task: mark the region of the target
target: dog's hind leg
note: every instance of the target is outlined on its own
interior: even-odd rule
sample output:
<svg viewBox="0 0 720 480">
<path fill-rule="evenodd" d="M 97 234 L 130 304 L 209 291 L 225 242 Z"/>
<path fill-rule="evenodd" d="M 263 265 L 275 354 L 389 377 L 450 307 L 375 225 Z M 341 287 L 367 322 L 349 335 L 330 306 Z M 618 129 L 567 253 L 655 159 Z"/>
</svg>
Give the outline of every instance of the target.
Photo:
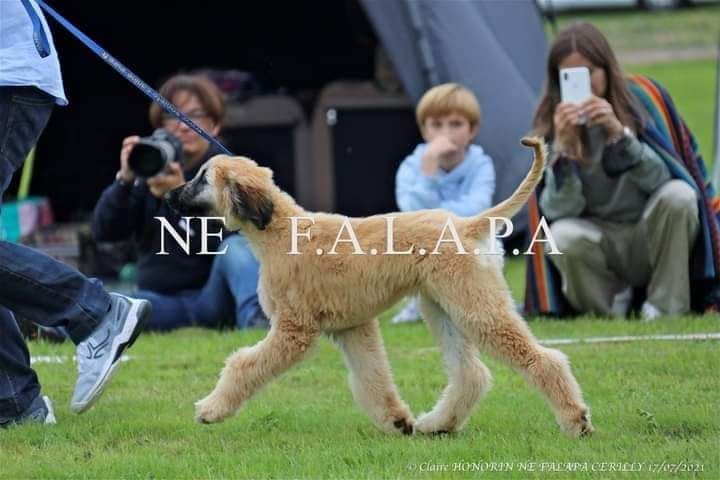
<svg viewBox="0 0 720 480">
<path fill-rule="evenodd" d="M 421 307 L 422 315 L 435 337 L 439 340 L 448 377 L 448 384 L 433 410 L 420 416 L 415 424 L 416 431 L 423 433 L 455 432 L 462 429 L 479 399 L 490 389 L 492 381 L 491 373 L 478 357 L 478 351 L 452 323 L 443 309 L 430 298 L 423 294 L 421 298 Z"/>
<path fill-rule="evenodd" d="M 558 423 L 565 432 L 574 437 L 590 434 L 594 431 L 590 419 L 589 409 L 583 401 L 581 390 L 571 371 L 567 357 L 560 351 L 540 346 L 520 318 L 515 312 L 507 312 L 505 321 L 494 328 L 486 338 L 486 345 L 497 355 L 518 370 L 545 395 L 553 410 Z"/>
<path fill-rule="evenodd" d="M 254 346 L 240 349 L 229 357 L 213 392 L 196 403 L 196 419 L 202 423 L 212 423 L 221 421 L 231 415 L 260 388 L 298 362 L 309 352 L 314 344 L 319 332 L 309 327 L 302 326 L 285 320 L 272 321 L 272 327 L 267 336 Z"/>
<path fill-rule="evenodd" d="M 568 360 L 560 351 L 541 346 L 534 337 L 520 315 L 516 313 L 512 300 L 499 273 L 488 272 L 480 278 L 469 272 L 467 281 L 461 285 L 445 282 L 437 285 L 438 299 L 460 330 L 469 338 L 519 371 L 546 396 L 562 429 L 573 437 L 592 433 L 589 411 L 583 400 L 580 388 L 570 369 Z"/>
<path fill-rule="evenodd" d="M 400 397 L 394 382 L 376 318 L 372 321 L 354 328 L 333 333 L 331 337 L 342 351 L 349 370 L 349 383 L 355 399 L 368 413 L 380 429 L 389 433 L 413 434 L 414 419 L 410 410 Z"/>
</svg>

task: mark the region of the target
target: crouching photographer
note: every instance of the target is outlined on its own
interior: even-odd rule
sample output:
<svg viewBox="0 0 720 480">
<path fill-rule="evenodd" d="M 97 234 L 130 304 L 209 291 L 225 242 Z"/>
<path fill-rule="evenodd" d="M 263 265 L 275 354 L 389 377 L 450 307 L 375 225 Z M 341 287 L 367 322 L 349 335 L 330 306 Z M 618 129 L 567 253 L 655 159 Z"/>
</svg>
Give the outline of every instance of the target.
<svg viewBox="0 0 720 480">
<path fill-rule="evenodd" d="M 165 193 L 191 179 L 205 162 L 221 151 L 176 118 L 164 112 L 158 103 L 153 103 L 149 110 L 150 122 L 156 130 L 150 137 L 131 136 L 124 139 L 120 154 L 120 166 L 115 182 L 106 188 L 96 206 L 93 221 L 93 233 L 98 241 L 120 241 L 134 238 L 138 247 L 138 298 L 148 299 L 153 305 L 154 317 L 148 329 L 169 330 L 186 326 L 220 327 L 231 319 L 238 328 L 267 326 L 267 321 L 259 305 L 256 291 L 259 265 L 242 236 L 224 232 L 222 245 L 218 237 L 207 236 L 207 249 L 211 252 L 227 249 L 225 255 L 199 255 L 201 248 L 200 221 L 187 223 L 163 201 Z M 225 109 L 222 94 L 214 83 L 202 76 L 181 74 L 172 77 L 161 86 L 160 93 L 192 120 L 214 137 L 219 134 Z M 180 236 L 189 238 L 189 255 L 162 227 L 156 217 L 163 217 Z M 218 232 L 223 228 L 220 221 L 209 221 L 208 232 Z M 162 249 L 169 255 L 157 255 Z"/>
</svg>

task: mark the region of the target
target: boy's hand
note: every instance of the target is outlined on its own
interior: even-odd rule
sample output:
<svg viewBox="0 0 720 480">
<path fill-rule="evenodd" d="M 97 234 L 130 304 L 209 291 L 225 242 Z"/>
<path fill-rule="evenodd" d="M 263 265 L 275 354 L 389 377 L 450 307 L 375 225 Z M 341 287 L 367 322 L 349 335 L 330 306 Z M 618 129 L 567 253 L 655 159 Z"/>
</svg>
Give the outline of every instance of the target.
<svg viewBox="0 0 720 480">
<path fill-rule="evenodd" d="M 428 176 L 433 176 L 436 172 L 441 164 L 453 159 L 457 155 L 461 153 L 460 148 L 456 145 L 446 136 L 440 135 L 428 143 L 427 147 L 422 158 L 422 172 Z"/>
<path fill-rule="evenodd" d="M 433 155 L 439 158 L 444 158 L 451 157 L 459 152 L 458 146 L 452 142 L 449 138 L 443 135 L 440 135 L 429 143 L 427 150 Z"/>
</svg>

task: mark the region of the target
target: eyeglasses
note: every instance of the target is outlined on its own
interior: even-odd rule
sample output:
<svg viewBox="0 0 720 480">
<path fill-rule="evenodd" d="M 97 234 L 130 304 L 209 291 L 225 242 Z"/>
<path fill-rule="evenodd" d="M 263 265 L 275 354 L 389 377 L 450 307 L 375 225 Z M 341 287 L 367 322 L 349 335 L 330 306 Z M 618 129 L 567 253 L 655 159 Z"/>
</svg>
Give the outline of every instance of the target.
<svg viewBox="0 0 720 480">
<path fill-rule="evenodd" d="M 207 112 L 199 110 L 195 110 L 188 112 L 183 112 L 189 119 L 196 123 L 200 120 L 211 117 Z M 180 120 L 170 113 L 164 112 L 161 117 L 162 123 L 167 126 L 174 126 L 179 124 Z"/>
</svg>

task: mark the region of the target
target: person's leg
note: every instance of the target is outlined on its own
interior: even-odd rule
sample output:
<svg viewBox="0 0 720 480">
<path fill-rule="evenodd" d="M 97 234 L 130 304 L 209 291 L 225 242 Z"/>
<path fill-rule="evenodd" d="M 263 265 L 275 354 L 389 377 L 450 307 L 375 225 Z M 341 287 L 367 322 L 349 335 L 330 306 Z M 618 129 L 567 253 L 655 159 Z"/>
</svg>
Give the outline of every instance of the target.
<svg viewBox="0 0 720 480">
<path fill-rule="evenodd" d="M 110 299 L 99 281 L 87 278 L 78 271 L 35 250 L 21 245 L 0 241 L 0 303 L 20 315 L 39 325 L 54 327 L 66 327 L 70 338 L 77 344 L 88 336 L 97 326 L 109 309 Z"/>
<path fill-rule="evenodd" d="M 215 258 L 209 279 L 200 294 L 193 310 L 197 322 L 203 324 L 218 324 L 221 319 L 234 315 L 236 328 L 244 328 L 265 325 L 259 324 L 265 318 L 259 303 L 257 292 L 259 269 L 259 264 L 251 251 L 246 239 L 239 234 L 231 236 L 224 240 L 219 249 L 228 247 L 225 255 L 220 255 Z"/>
<path fill-rule="evenodd" d="M 150 315 L 150 304 L 145 301 L 138 301 L 119 295 L 109 295 L 98 281 L 88 279 L 77 271 L 37 251 L 7 242 L 0 242 L 0 305 L 5 307 L 40 325 L 66 327 L 73 341 L 77 344 L 76 357 L 79 373 L 70 407 L 77 413 L 85 411 L 99 397 L 117 366 L 121 354 L 132 344 Z M 0 200 L 12 177 L 38 139 L 48 120 L 55 101 L 53 97 L 34 87 L 0 87 Z"/>
<path fill-rule="evenodd" d="M 184 327 L 194 326 L 194 323 L 190 315 L 191 306 L 197 298 L 198 292 L 194 291 L 176 295 L 167 295 L 147 290 L 140 290 L 133 295 L 136 298 L 148 300 L 152 304 L 153 312 L 152 318 L 145 328 L 146 330 L 161 331 L 165 332 Z"/>
<path fill-rule="evenodd" d="M 548 257 L 560 272 L 562 279 L 562 290 L 572 307 L 581 312 L 590 312 L 603 315 L 612 315 L 613 297 L 627 286 L 609 267 L 605 251 L 607 244 L 603 231 L 594 223 L 585 219 L 569 218 L 555 221 L 550 225 L 551 233 L 557 246 L 562 255 L 549 255 Z"/>
<path fill-rule="evenodd" d="M 73 341 L 77 344 L 91 333 L 109 309 L 110 299 L 100 282 L 88 279 L 77 271 L 35 250 L 16 244 L 0 241 L 0 304 L 40 325 L 53 326 L 66 326 Z M 49 118 L 54 105 L 54 97 L 33 87 L 0 87 L 0 200 L 14 173 L 21 165 L 29 152 L 36 143 Z"/>
<path fill-rule="evenodd" d="M 13 315 L 8 309 L 0 306 L 0 424 L 4 424 L 20 415 L 27 410 L 33 401 L 40 394 L 40 386 L 36 375 L 30 366 L 30 357 L 27 347 Z"/>
<path fill-rule="evenodd" d="M 690 294 L 689 257 L 699 229 L 697 197 L 692 187 L 680 180 L 671 180 L 663 185 L 650 196 L 636 231 L 635 246 L 648 252 L 651 273 L 647 291 L 647 302 L 664 314 L 681 314 L 690 311 Z"/>
</svg>

